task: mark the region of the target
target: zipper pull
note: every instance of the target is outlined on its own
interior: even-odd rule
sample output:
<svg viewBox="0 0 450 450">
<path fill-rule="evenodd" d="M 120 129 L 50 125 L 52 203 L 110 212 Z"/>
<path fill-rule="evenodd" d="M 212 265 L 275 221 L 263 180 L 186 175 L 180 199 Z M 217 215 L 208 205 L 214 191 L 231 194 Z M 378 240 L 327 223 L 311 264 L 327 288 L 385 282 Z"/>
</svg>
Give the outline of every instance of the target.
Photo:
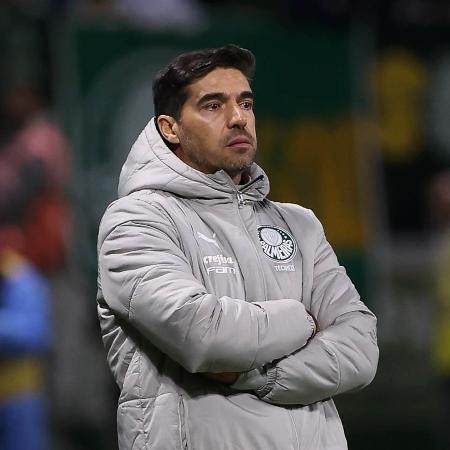
<svg viewBox="0 0 450 450">
<path fill-rule="evenodd" d="M 246 203 L 244 199 L 243 195 L 241 191 L 237 191 L 237 194 L 238 208 L 242 208 Z"/>
</svg>

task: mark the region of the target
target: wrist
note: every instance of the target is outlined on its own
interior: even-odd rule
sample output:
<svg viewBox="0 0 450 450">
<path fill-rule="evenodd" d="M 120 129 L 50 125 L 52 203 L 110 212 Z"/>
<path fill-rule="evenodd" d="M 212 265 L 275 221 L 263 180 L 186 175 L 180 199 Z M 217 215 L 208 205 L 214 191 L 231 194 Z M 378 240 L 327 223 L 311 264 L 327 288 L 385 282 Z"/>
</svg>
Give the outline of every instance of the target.
<svg viewBox="0 0 450 450">
<path fill-rule="evenodd" d="M 308 316 L 307 318 L 311 326 L 311 334 L 309 338 L 310 339 L 311 339 L 320 331 L 317 320 L 316 319 L 308 310 L 307 312 Z"/>
</svg>

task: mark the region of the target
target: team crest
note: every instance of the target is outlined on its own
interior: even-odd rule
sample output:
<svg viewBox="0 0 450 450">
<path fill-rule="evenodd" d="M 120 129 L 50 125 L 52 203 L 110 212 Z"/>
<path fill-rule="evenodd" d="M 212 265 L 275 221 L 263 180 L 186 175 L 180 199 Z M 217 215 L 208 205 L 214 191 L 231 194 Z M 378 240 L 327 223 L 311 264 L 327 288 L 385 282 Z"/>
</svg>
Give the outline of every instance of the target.
<svg viewBox="0 0 450 450">
<path fill-rule="evenodd" d="M 257 227 L 259 240 L 264 254 L 270 259 L 277 262 L 288 262 L 294 257 L 297 251 L 297 246 L 296 242 L 289 232 L 277 226 L 264 225 Z"/>
</svg>

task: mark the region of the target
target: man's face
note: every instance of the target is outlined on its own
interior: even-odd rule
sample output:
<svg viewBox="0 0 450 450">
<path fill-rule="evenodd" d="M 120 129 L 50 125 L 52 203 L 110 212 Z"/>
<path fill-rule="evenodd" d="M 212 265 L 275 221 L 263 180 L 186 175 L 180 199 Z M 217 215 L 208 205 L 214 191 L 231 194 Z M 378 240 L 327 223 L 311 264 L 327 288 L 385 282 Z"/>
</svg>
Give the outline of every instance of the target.
<svg viewBox="0 0 450 450">
<path fill-rule="evenodd" d="M 231 68 L 217 68 L 187 87 L 188 97 L 181 111 L 180 118 L 177 122 L 177 135 L 179 142 L 179 147 L 175 152 L 177 156 L 189 165 L 204 173 L 213 173 L 221 169 L 227 172 L 236 183 L 241 182 L 241 174 L 252 164 L 257 146 L 255 126 L 255 118 L 253 110 L 253 96 L 247 79 L 239 70 Z"/>
</svg>

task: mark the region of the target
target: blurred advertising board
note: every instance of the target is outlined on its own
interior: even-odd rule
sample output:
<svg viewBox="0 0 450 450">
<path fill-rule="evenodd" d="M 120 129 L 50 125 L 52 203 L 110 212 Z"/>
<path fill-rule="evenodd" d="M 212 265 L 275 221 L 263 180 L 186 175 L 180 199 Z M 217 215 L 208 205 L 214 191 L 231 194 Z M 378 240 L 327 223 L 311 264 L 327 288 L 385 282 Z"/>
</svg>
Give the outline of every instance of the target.
<svg viewBox="0 0 450 450">
<path fill-rule="evenodd" d="M 58 95 L 61 113 L 75 146 L 78 171 L 75 190 L 80 202 L 80 228 L 84 230 L 84 244 L 80 244 L 81 252 L 90 253 L 90 264 L 95 265 L 95 241 L 98 222 L 107 204 L 115 198 L 119 171 L 134 140 L 152 115 L 151 82 L 157 70 L 183 51 L 232 43 L 251 49 L 257 57 L 257 67 L 253 88 L 255 93 L 260 162 L 271 179 L 271 198 L 281 201 L 295 202 L 312 209 L 323 223 L 328 237 L 361 293 L 367 294 L 366 244 L 368 237 L 367 216 L 363 207 L 366 193 L 361 188 L 369 175 L 361 168 L 359 129 L 364 125 L 364 95 L 363 76 L 355 82 L 355 73 L 359 73 L 358 59 L 354 57 L 352 43 L 355 38 L 347 28 L 334 29 L 312 25 L 299 28 L 288 28 L 270 18 L 236 21 L 233 27 L 216 17 L 201 30 L 188 32 L 138 30 L 111 24 L 73 22 L 58 52 Z"/>
</svg>

